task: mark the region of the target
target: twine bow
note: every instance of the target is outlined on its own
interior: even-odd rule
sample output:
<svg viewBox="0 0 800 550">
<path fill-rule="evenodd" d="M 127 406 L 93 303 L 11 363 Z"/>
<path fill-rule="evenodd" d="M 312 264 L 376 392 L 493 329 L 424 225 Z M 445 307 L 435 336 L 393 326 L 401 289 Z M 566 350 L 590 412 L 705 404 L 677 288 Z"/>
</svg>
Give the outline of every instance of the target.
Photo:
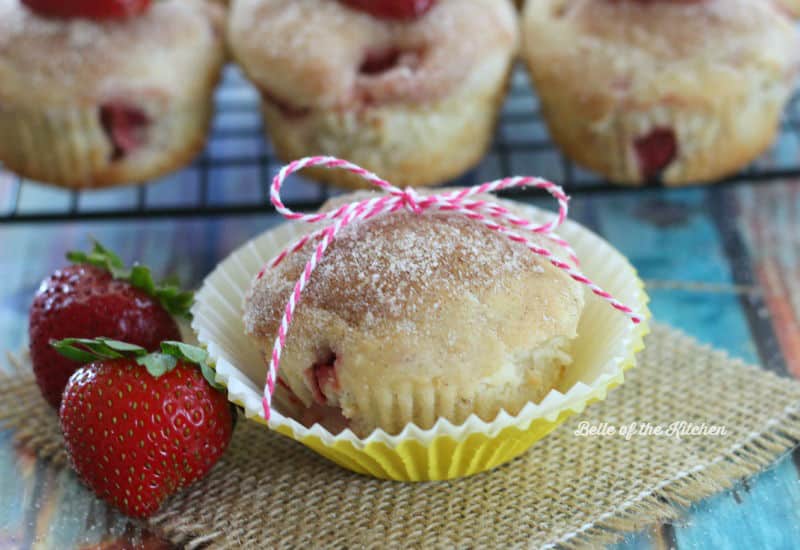
<svg viewBox="0 0 800 550">
<path fill-rule="evenodd" d="M 512 241 L 525 245 L 531 252 L 548 260 L 552 265 L 568 274 L 571 278 L 588 287 L 594 294 L 607 301 L 611 306 L 629 317 L 635 325 L 643 320 L 633 309 L 617 300 L 610 294 L 594 283 L 579 270 L 578 258 L 568 243 L 554 232 L 567 219 L 569 198 L 559 186 L 544 179 L 532 177 L 511 177 L 455 191 L 423 196 L 412 188 L 400 189 L 370 172 L 347 161 L 332 157 L 318 156 L 296 160 L 283 167 L 274 178 L 271 188 L 271 202 L 279 213 L 289 220 L 316 223 L 329 220 L 334 223 L 304 236 L 278 254 L 256 277 L 260 279 L 268 269 L 276 267 L 288 256 L 302 249 L 307 243 L 319 241 L 314 252 L 305 267 L 290 296 L 282 317 L 270 360 L 262 403 L 266 420 L 270 418 L 271 404 L 283 348 L 296 308 L 313 272 L 324 256 L 327 249 L 342 229 L 355 222 L 366 220 L 383 213 L 391 213 L 405 209 L 418 215 L 430 210 L 460 214 L 504 235 Z M 310 167 L 344 169 L 359 176 L 388 193 L 368 199 L 349 203 L 328 212 L 305 214 L 292 211 L 281 202 L 280 191 L 288 175 Z M 533 187 L 545 190 L 558 201 L 559 211 L 556 219 L 540 225 L 519 217 L 501 205 L 490 201 L 469 199 L 476 195 L 523 187 Z M 526 231 L 543 236 L 563 248 L 569 256 L 572 264 L 562 260 L 548 249 L 540 246 L 517 231 Z"/>
</svg>

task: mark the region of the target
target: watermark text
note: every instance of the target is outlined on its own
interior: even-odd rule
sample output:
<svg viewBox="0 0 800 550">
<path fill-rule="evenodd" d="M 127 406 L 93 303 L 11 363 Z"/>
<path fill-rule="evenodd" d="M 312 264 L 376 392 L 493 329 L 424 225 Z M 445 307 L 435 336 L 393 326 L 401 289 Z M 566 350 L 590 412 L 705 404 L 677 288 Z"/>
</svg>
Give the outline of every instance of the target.
<svg viewBox="0 0 800 550">
<path fill-rule="evenodd" d="M 615 424 L 606 422 L 594 423 L 584 421 L 579 423 L 574 435 L 580 437 L 622 437 L 627 441 L 634 437 L 645 436 L 674 438 L 680 440 L 686 437 L 718 437 L 727 435 L 728 431 L 726 426 L 703 423 L 697 423 L 685 421 L 676 421 L 669 424 L 659 424 L 642 421 L 634 421 L 627 424 Z"/>
</svg>

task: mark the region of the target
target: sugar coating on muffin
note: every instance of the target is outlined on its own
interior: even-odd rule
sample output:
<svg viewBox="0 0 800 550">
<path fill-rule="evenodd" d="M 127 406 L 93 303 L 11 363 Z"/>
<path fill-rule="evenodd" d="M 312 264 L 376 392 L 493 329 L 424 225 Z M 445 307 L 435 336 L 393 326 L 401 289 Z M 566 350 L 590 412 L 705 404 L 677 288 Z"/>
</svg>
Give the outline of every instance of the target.
<svg viewBox="0 0 800 550">
<path fill-rule="evenodd" d="M 160 175 L 187 163 L 204 144 L 213 106 L 213 91 L 224 63 L 223 8 L 201 0 L 170 0 L 154 3 L 145 13 L 122 20 L 100 22 L 77 18 L 46 18 L 31 11 L 16 0 L 0 0 L 0 161 L 23 176 L 72 187 L 92 187 L 134 182 Z"/>
<path fill-rule="evenodd" d="M 800 18 L 800 0 L 777 0 L 779 6 L 790 16 L 796 18 Z"/>
<path fill-rule="evenodd" d="M 509 0 L 440 0 L 420 19 L 400 22 L 383 20 L 350 8 L 335 0 L 240 0 L 233 5 L 227 31 L 233 57 L 260 91 L 266 126 L 279 155 L 287 160 L 309 155 L 326 154 L 348 159 L 400 185 L 430 185 L 454 178 L 479 161 L 489 144 L 518 40 L 517 18 Z M 311 170 L 311 176 L 349 187 L 361 186 L 360 180 L 344 172 Z"/>
<path fill-rule="evenodd" d="M 794 87 L 800 60 L 800 43 L 795 26 L 773 2 L 747 0 L 661 1 L 613 0 L 545 0 L 527 3 L 523 18 L 523 54 L 532 75 L 552 137 L 571 158 L 617 182 L 638 183 L 661 178 L 667 185 L 714 180 L 736 171 L 762 153 L 774 139 L 782 111 Z"/>
<path fill-rule="evenodd" d="M 426 430 L 441 416 L 458 425 L 473 413 L 490 422 L 502 409 L 514 415 L 529 402 L 539 402 L 557 383 L 570 360 L 570 346 L 575 337 L 584 301 L 583 287 L 533 252 L 476 222 L 453 214 L 427 212 L 421 215 L 404 212 L 382 215 L 343 229 L 312 276 L 290 326 L 279 375 L 281 383 L 308 412 L 307 418 L 320 421 L 332 411 L 341 411 L 338 420 L 363 438 L 377 428 L 397 434 L 410 422 Z M 285 304 L 313 248 L 308 246 L 253 282 L 244 302 L 245 331 L 258 342 L 265 358 L 269 358 Z"/>
</svg>

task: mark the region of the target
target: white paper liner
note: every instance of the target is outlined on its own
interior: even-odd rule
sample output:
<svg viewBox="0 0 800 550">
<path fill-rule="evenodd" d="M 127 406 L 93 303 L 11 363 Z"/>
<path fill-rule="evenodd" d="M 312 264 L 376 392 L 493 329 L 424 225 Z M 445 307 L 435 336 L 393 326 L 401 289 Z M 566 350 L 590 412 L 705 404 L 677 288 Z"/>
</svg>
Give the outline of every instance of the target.
<svg viewBox="0 0 800 550">
<path fill-rule="evenodd" d="M 287 426 L 295 439 L 302 440 L 309 436 L 319 437 L 327 446 L 346 440 L 359 449 L 376 442 L 381 442 L 392 448 L 410 439 L 426 444 L 442 434 L 457 440 L 479 431 L 492 437 L 512 425 L 525 431 L 536 418 L 554 421 L 567 409 L 580 413 L 591 399 L 605 399 L 607 391 L 624 380 L 623 366 L 630 366 L 637 343 L 647 331 L 646 322 L 638 326 L 604 301 L 587 292 L 587 302 L 579 324 L 578 337 L 573 348 L 573 361 L 559 387 L 551 391 L 539 404 L 529 403 L 514 417 L 503 411 L 492 421 L 487 422 L 473 415 L 457 427 L 442 417 L 427 431 L 409 423 L 398 435 L 390 435 L 380 429 L 361 439 L 349 430 L 333 435 L 317 423 L 309 429 L 289 416 L 290 404 L 278 385 L 268 426 L 274 430 Z M 197 294 L 192 325 L 201 344 L 206 346 L 210 355 L 216 362 L 216 379 L 227 387 L 231 401 L 243 407 L 247 417 L 265 423 L 261 396 L 266 374 L 266 365 L 257 346 L 245 333 L 242 317 L 242 301 L 255 274 L 282 249 L 309 229 L 309 225 L 289 222 L 252 239 L 230 255 L 208 276 Z M 571 243 L 581 262 L 582 271 L 603 288 L 647 318 L 647 296 L 635 270 L 625 257 L 604 240 L 575 222 L 567 221 L 559 230 L 559 235 Z M 539 223 L 555 218 L 554 214 L 533 207 L 516 204 L 525 216 Z"/>
</svg>

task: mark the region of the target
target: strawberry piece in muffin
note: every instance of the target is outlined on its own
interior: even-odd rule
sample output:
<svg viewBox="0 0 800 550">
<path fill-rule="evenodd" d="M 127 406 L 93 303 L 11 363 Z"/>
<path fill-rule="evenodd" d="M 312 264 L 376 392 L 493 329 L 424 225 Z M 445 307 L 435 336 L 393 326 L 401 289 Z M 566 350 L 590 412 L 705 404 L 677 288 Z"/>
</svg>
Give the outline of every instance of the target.
<svg viewBox="0 0 800 550">
<path fill-rule="evenodd" d="M 634 145 L 643 181 L 653 180 L 675 159 L 678 148 L 676 138 L 673 130 L 666 128 L 658 128 L 645 135 L 635 140 Z"/>
<path fill-rule="evenodd" d="M 67 2 L 63 0 L 22 0 L 22 3 L 38 14 L 46 17 L 63 18 L 84 18 L 96 20 L 122 19 L 144 13 L 149 7 L 152 0 L 71 0 Z"/>
<path fill-rule="evenodd" d="M 102 127 L 112 145 L 112 160 L 119 160 L 146 143 L 146 132 L 149 122 L 147 115 L 138 108 L 119 103 L 111 103 L 102 106 L 100 110 L 100 118 Z"/>
<path fill-rule="evenodd" d="M 64 387 L 78 365 L 61 356 L 50 345 L 51 341 L 70 337 L 91 338 L 102 336 L 133 343 L 149 350 L 157 349 L 163 340 L 180 340 L 180 330 L 172 315 L 187 316 L 194 294 L 182 291 L 173 285 L 156 286 L 148 268 L 137 264 L 127 270 L 119 257 L 96 242 L 91 253 L 72 252 L 67 255 L 74 264 L 54 272 L 42 282 L 31 306 L 29 322 L 30 354 L 36 379 L 44 397 L 53 407 L 58 407 Z"/>
<path fill-rule="evenodd" d="M 304 373 L 311 389 L 314 401 L 320 405 L 335 404 L 335 398 L 336 394 L 340 389 L 336 368 L 336 355 L 331 353 L 322 360 L 318 361 Z"/>
<path fill-rule="evenodd" d="M 356 9 L 360 10 L 382 19 L 396 19 L 405 20 L 418 18 L 423 15 L 435 4 L 435 0 L 340 0 L 345 4 Z"/>
</svg>

